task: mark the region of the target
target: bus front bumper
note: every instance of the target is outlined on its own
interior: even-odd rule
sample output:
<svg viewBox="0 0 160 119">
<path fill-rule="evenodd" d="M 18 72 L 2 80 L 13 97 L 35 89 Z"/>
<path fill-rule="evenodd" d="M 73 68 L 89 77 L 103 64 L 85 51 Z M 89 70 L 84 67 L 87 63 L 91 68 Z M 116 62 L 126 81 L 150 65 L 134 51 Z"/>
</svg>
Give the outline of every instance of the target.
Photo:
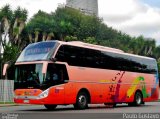
<svg viewBox="0 0 160 119">
<path fill-rule="evenodd" d="M 34 98 L 36 99 L 31 98 L 33 99 L 27 98 L 14 98 L 14 102 L 18 104 L 36 104 L 41 105 L 49 103 L 48 102 L 46 99 L 38 99 Z"/>
</svg>

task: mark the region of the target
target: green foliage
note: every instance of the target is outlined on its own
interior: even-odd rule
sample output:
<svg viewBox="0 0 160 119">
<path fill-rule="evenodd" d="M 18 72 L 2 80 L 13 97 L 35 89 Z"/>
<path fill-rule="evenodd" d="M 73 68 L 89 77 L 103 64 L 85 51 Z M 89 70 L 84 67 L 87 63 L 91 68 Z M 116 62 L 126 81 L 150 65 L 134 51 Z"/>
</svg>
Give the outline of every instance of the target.
<svg viewBox="0 0 160 119">
<path fill-rule="evenodd" d="M 95 38 L 96 37 L 86 37 L 88 38 L 84 39 L 84 42 L 92 44 L 98 44 Z"/>
<path fill-rule="evenodd" d="M 12 19 L 13 15 L 13 13 L 10 7 L 10 5 L 6 4 L 8 5 L 6 5 L 0 9 L 0 22 L 4 17 L 10 20 Z"/>
<path fill-rule="evenodd" d="M 79 29 L 78 27 L 77 36 L 80 38 L 78 39 L 82 39 L 82 40 L 87 38 L 88 37 L 96 37 L 97 35 L 97 33 L 99 29 L 98 30 L 100 22 L 99 19 L 94 16 L 83 16 L 81 21 L 80 24 Z"/>
<path fill-rule="evenodd" d="M 17 9 L 15 10 L 13 14 L 13 18 L 14 20 L 18 18 L 19 19 L 23 21 L 26 21 L 28 16 L 28 11 L 25 9 L 20 8 L 22 7 L 17 7 Z"/>
<path fill-rule="evenodd" d="M 55 23 L 54 19 L 52 19 L 51 15 L 42 11 L 37 11 L 39 12 L 32 17 L 34 18 L 31 18 L 26 27 L 26 28 L 29 34 L 30 33 L 34 33 L 36 31 L 49 33 L 53 31 L 54 31 Z"/>
<path fill-rule="evenodd" d="M 19 48 L 17 46 L 13 45 L 5 44 L 5 47 L 3 57 L 3 63 L 4 63 L 11 60 L 13 61 L 17 61 L 16 60 L 20 52 Z"/>
<path fill-rule="evenodd" d="M 8 34 L 9 40 L 12 44 L 19 45 L 19 47 L 25 47 L 23 46 L 22 45 L 24 40 L 21 40 L 22 36 L 23 37 L 22 33 L 24 29 L 25 25 L 25 21 L 27 20 L 28 13 L 26 9 L 23 9 L 19 7 L 15 10 L 11 10 L 10 6 L 8 5 L 6 5 L 0 9 L 0 21 L 2 25 L 2 26 L 1 30 L 3 34 L 4 33 Z M 6 40 L 6 39 L 3 39 L 5 44 Z"/>
<path fill-rule="evenodd" d="M 77 41 L 77 37 L 73 36 L 66 36 L 64 40 L 68 42 L 69 41 Z"/>
</svg>

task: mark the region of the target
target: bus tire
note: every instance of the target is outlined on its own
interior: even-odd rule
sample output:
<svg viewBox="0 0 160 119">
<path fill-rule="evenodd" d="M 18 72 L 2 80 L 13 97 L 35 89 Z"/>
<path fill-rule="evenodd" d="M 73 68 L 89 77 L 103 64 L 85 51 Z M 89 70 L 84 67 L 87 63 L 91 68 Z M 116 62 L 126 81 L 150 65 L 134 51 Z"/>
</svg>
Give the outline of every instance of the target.
<svg viewBox="0 0 160 119">
<path fill-rule="evenodd" d="M 51 105 L 45 104 L 47 105 L 44 105 L 47 110 L 53 110 L 58 106 L 56 105 Z"/>
<path fill-rule="evenodd" d="M 143 104 L 143 97 L 141 92 L 139 91 L 138 90 L 135 94 L 134 98 L 134 102 L 132 103 L 128 103 L 129 106 L 141 106 L 139 105 Z"/>
<path fill-rule="evenodd" d="M 134 98 L 134 102 L 135 106 L 140 106 L 141 105 L 143 101 L 143 97 L 141 92 L 137 91 Z"/>
<path fill-rule="evenodd" d="M 77 109 L 83 110 L 84 109 L 88 108 L 88 100 L 89 102 L 87 93 L 83 92 L 80 92 L 77 97 L 76 100 L 76 104 L 74 104 L 74 108 Z"/>
</svg>

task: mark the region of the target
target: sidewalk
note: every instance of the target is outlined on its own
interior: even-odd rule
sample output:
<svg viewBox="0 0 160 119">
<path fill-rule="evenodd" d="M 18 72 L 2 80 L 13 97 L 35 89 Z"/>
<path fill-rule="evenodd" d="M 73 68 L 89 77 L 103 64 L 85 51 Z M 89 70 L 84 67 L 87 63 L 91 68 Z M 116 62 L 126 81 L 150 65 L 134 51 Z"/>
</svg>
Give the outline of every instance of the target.
<svg viewBox="0 0 160 119">
<path fill-rule="evenodd" d="M 33 104 L 15 104 L 17 103 L 9 104 L 2 104 L 1 102 L 0 107 L 2 107 L 15 106 L 31 106 Z"/>
<path fill-rule="evenodd" d="M 3 103 L 5 104 L 0 104 L 0 107 L 12 106 L 16 106 L 18 105 L 14 103 L 12 104 L 7 104 Z"/>
</svg>

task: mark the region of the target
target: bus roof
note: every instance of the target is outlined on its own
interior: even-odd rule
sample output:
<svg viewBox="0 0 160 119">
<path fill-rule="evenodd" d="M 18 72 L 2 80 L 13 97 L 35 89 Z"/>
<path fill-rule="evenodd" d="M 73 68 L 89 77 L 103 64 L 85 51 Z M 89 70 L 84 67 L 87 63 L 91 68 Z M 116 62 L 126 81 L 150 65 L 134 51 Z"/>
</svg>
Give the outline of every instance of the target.
<svg viewBox="0 0 160 119">
<path fill-rule="evenodd" d="M 86 43 L 79 41 L 72 41 L 68 42 L 58 41 L 59 43 L 64 44 L 76 46 L 88 48 L 100 50 L 107 51 L 105 50 L 109 51 L 120 52 L 123 53 L 121 52 L 125 52 L 119 49 L 109 47 L 97 45 Z"/>
</svg>

